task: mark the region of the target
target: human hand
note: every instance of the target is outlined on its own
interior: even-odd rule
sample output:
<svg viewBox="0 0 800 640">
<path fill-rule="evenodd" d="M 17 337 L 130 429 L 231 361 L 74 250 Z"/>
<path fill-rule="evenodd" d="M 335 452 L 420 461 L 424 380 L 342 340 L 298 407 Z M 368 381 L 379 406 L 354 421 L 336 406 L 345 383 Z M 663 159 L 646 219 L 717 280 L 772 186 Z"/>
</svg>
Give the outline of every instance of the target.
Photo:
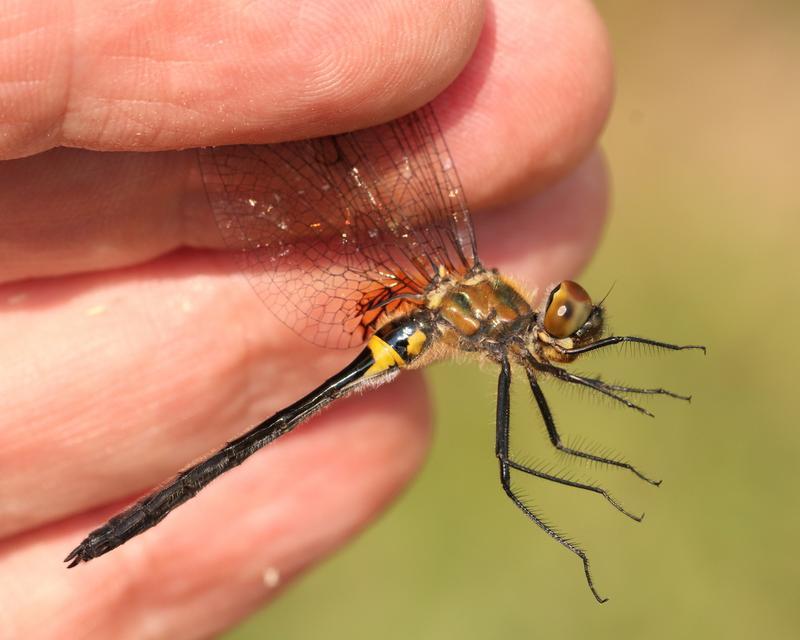
<svg viewBox="0 0 800 640">
<path fill-rule="evenodd" d="M 0 158 L 0 346 L 0 590 L 0 634 L 4 637 L 205 637 L 228 628 L 361 529 L 400 491 L 422 462 L 428 441 L 428 415 L 421 378 L 410 373 L 366 396 L 344 400 L 223 477 L 148 533 L 91 563 L 67 572 L 59 560 L 89 532 L 137 495 L 309 390 L 347 361 L 352 354 L 318 349 L 292 336 L 215 251 L 221 243 L 208 218 L 193 153 L 169 150 L 215 144 L 274 141 L 351 129 L 384 121 L 426 103 L 464 70 L 434 103 L 471 207 L 482 261 L 533 286 L 570 276 L 586 261 L 598 237 L 605 206 L 605 174 L 593 147 L 610 103 L 610 65 L 605 35 L 589 3 L 572 0 L 555 5 L 534 0 L 490 4 L 455 2 L 433 9 L 425 2 L 223 3 L 194 3 L 49 5 L 28 0 L 7 11 L 0 43 Z"/>
</svg>

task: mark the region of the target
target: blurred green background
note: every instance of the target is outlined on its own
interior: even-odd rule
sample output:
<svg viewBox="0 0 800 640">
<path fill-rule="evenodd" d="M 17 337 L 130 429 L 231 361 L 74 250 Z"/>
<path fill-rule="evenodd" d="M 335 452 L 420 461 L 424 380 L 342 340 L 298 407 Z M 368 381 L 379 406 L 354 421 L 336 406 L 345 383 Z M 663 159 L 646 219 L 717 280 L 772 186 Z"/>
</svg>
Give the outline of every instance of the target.
<svg viewBox="0 0 800 640">
<path fill-rule="evenodd" d="M 526 521 L 505 498 L 498 484 L 493 438 L 495 374 L 472 366 L 440 365 L 430 371 L 437 411 L 435 447 L 422 476 L 378 524 L 226 638 L 473 639 L 508 637 L 605 638 L 800 638 L 800 565 L 795 548 L 800 535 L 797 325 L 800 317 L 800 162 L 800 2 L 738 0 L 652 2 L 609 0 L 598 3 L 610 29 L 617 65 L 618 99 L 603 142 L 614 178 L 613 216 L 598 254 L 580 280 L 594 294 L 617 282 L 609 302 L 614 330 L 709 345 L 708 357 L 690 352 L 660 355 L 636 349 L 584 359 L 582 370 L 645 386 L 658 385 L 695 394 L 692 405 L 659 399 L 646 403 L 658 416 L 655 421 L 581 393 L 547 385 L 546 390 L 562 431 L 571 442 L 595 443 L 665 480 L 658 490 L 624 473 L 564 463 L 552 453 L 523 384 L 515 390 L 515 449 L 604 484 L 631 510 L 648 512 L 645 522 L 637 526 L 597 496 L 539 481 L 517 480 L 549 520 L 581 542 L 590 554 L 597 587 L 612 600 L 598 606 L 586 587 L 579 561 Z"/>
</svg>

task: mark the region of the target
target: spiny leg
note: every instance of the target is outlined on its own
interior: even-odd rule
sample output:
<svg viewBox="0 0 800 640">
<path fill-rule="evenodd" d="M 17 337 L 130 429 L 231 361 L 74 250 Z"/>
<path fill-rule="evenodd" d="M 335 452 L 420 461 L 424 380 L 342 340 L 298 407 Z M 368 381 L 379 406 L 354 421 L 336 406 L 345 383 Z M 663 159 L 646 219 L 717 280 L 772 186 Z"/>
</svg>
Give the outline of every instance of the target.
<svg viewBox="0 0 800 640">
<path fill-rule="evenodd" d="M 661 388 L 640 388 L 608 383 L 598 378 L 592 378 L 572 373 L 552 365 L 543 365 L 541 369 L 550 372 L 565 381 L 586 386 L 611 398 L 650 417 L 654 417 L 652 413 L 620 396 L 615 392 L 645 395 L 661 395 L 690 402 L 692 396 L 686 396 Z"/>
<path fill-rule="evenodd" d="M 563 349 L 564 354 L 577 355 L 619 344 L 628 343 L 640 344 L 660 349 L 677 351 L 684 350 L 701 350 L 705 355 L 706 351 L 706 347 L 701 345 L 676 345 L 659 341 L 633 336 L 609 336 L 586 345 L 570 349 Z"/>
<path fill-rule="evenodd" d="M 690 402 L 693 397 L 680 394 L 661 388 L 646 388 L 630 387 L 622 385 L 610 384 L 597 379 L 590 379 L 600 383 L 607 389 L 614 391 L 625 393 L 631 393 L 645 395 L 662 395 Z"/>
<path fill-rule="evenodd" d="M 605 457 L 571 448 L 564 445 L 558 432 L 551 412 L 541 388 L 532 371 L 527 372 L 531 389 L 544 421 L 550 441 L 556 449 L 566 454 L 600 463 L 627 469 L 643 480 L 655 486 L 659 486 L 662 481 L 649 478 L 629 463 L 623 461 Z M 565 371 L 556 367 L 551 368 L 556 371 Z"/>
<path fill-rule="evenodd" d="M 509 453 L 510 439 L 510 391 L 511 375 L 510 366 L 507 358 L 503 356 L 501 362 L 501 369 L 498 381 L 498 393 L 496 423 L 496 455 L 499 461 L 501 484 L 506 494 L 523 513 L 553 539 L 580 558 L 582 562 L 587 583 L 595 599 L 601 604 L 608 600 L 600 596 L 594 585 L 590 570 L 589 560 L 585 552 L 579 547 L 565 538 L 536 515 L 516 494 L 511 486 Z"/>
<path fill-rule="evenodd" d="M 586 386 L 650 417 L 654 417 L 651 412 L 619 395 L 617 392 L 644 395 L 661 395 L 690 402 L 692 396 L 686 396 L 661 388 L 641 388 L 607 383 L 599 378 L 591 378 L 572 373 L 551 365 L 544 365 L 542 369 L 550 372 L 565 381 Z"/>
<path fill-rule="evenodd" d="M 646 393 L 650 391 L 654 393 L 660 393 L 656 390 L 651 390 L 628 388 L 614 389 L 615 385 L 610 385 L 598 379 L 590 378 L 578 375 L 553 365 L 535 362 L 531 362 L 533 368 L 540 371 L 550 374 L 562 381 L 587 387 L 611 398 L 616 401 L 649 417 L 655 417 L 652 413 L 646 409 L 619 395 L 614 391 L 625 389 L 629 391 L 636 392 Z M 671 395 L 677 395 L 670 392 L 667 392 Z"/>
<path fill-rule="evenodd" d="M 644 514 L 638 515 L 632 513 L 627 510 L 606 490 L 600 486 L 584 483 L 577 482 L 529 467 L 508 459 L 507 461 L 510 468 L 532 476 L 550 481 L 567 486 L 596 493 L 603 496 L 614 508 L 635 521 L 640 522 L 644 519 Z"/>
</svg>

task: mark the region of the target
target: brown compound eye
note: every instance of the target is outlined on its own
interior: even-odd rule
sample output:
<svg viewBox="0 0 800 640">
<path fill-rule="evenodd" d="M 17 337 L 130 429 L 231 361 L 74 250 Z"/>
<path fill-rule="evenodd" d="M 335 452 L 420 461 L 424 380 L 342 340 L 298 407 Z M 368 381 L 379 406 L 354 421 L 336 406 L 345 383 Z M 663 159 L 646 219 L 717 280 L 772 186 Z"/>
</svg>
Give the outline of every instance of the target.
<svg viewBox="0 0 800 640">
<path fill-rule="evenodd" d="M 543 328 L 552 337 L 559 339 L 571 336 L 586 323 L 592 310 L 592 303 L 589 295 L 579 284 L 568 280 L 562 282 L 551 291 L 544 312 Z"/>
</svg>

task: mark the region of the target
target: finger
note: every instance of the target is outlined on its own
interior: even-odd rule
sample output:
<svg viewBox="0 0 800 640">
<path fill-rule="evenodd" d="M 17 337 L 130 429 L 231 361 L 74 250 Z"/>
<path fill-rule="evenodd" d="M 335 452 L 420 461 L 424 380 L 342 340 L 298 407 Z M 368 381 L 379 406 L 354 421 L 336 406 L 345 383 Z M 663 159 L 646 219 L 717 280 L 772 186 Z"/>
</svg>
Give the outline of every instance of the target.
<svg viewBox="0 0 800 640">
<path fill-rule="evenodd" d="M 425 103 L 451 82 L 468 59 L 480 30 L 484 9 L 480 0 L 439 3 L 412 0 L 288 2 L 284 0 L 201 2 L 120 3 L 91 0 L 69 4 L 22 0 L 5 9 L 7 19 L 0 27 L 0 71 L 3 77 L 0 158 L 21 157 L 59 145 L 104 150 L 154 150 L 237 142 L 258 137 L 263 143 L 294 137 L 313 137 L 335 129 L 354 129 L 396 116 Z"/>
<path fill-rule="evenodd" d="M 43 280 L 3 286 L 0 299 L 6 301 L 0 332 L 0 462 L 5 477 L 0 486 L 0 531 L 7 535 L 74 512 L 123 498 L 157 484 L 190 461 L 291 402 L 344 365 L 353 354 L 315 348 L 296 337 L 271 316 L 249 286 L 233 272 L 230 262 L 208 252 L 171 256 L 119 273 L 87 274 L 57 281 Z M 606 200 L 603 164 L 594 157 L 567 179 L 526 204 L 499 211 L 477 230 L 484 258 L 530 287 L 565 277 L 581 266 L 599 236 Z"/>
<path fill-rule="evenodd" d="M 605 119 L 611 94 L 610 64 L 605 34 L 591 6 L 578 0 L 568 0 L 535 12 L 528 2 L 505 3 L 492 9 L 475 58 L 435 106 L 472 210 L 504 204 L 531 194 L 571 170 L 593 144 Z M 137 264 L 183 245 L 203 247 L 220 245 L 197 173 L 194 152 L 154 154 L 93 154 L 71 150 L 56 150 L 45 154 L 0 165 L 0 281 L 54 275 Z"/>
<path fill-rule="evenodd" d="M 111 512 L 94 513 L 0 542 L 0 608 L 6 637 L 73 638 L 77 629 L 83 638 L 212 637 L 279 593 L 295 576 L 353 536 L 391 500 L 419 467 L 429 438 L 425 394 L 419 376 L 410 375 L 365 397 L 347 401 L 270 446 L 269 455 L 251 459 L 235 472 L 226 474 L 154 529 L 108 555 L 69 571 L 59 562 L 65 551 Z"/>
</svg>

